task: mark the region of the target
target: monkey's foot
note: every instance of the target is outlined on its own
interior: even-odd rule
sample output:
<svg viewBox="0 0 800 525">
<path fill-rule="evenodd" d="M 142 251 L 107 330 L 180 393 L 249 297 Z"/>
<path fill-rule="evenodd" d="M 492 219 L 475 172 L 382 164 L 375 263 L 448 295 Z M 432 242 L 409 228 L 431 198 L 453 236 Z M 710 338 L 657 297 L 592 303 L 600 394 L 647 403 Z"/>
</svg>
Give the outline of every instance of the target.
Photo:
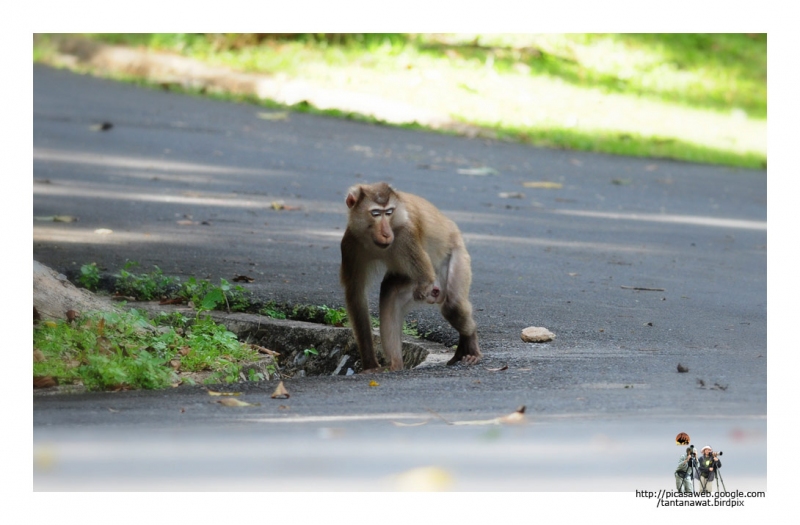
<svg viewBox="0 0 800 525">
<path fill-rule="evenodd" d="M 450 366 L 460 363 L 468 365 L 472 365 L 476 364 L 481 361 L 482 357 L 481 355 L 467 355 L 463 356 L 455 356 L 448 361 L 446 365 Z"/>
<path fill-rule="evenodd" d="M 373 367 L 375 368 L 364 369 L 357 373 L 362 374 L 375 374 L 384 372 L 388 370 L 388 368 L 384 367 Z"/>
<path fill-rule="evenodd" d="M 477 334 L 469 336 L 460 335 L 459 342 L 454 356 L 447 363 L 448 367 L 461 362 L 468 365 L 472 365 L 477 363 L 481 360 L 482 355 L 479 349 Z"/>
</svg>

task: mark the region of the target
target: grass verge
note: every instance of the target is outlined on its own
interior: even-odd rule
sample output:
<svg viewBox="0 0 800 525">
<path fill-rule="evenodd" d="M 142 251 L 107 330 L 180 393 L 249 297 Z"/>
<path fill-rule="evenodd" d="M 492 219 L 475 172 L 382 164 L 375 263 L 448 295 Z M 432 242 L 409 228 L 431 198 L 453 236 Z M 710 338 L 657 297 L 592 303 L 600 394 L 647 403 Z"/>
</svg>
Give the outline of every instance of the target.
<svg viewBox="0 0 800 525">
<path fill-rule="evenodd" d="M 336 35 L 97 34 L 88 36 L 104 42 L 176 53 L 213 65 L 222 65 L 238 70 L 302 80 L 322 90 L 347 90 L 444 114 L 453 121 L 482 128 L 481 135 L 545 146 L 646 157 L 667 158 L 754 168 L 766 167 L 766 36 L 745 34 L 589 35 L 434 35 L 370 34 Z M 313 101 L 289 106 L 250 97 L 220 95 L 226 98 L 315 113 L 376 121 L 368 115 L 314 107 Z M 46 35 L 35 40 L 34 59 L 47 63 L 54 52 Z"/>
<path fill-rule="evenodd" d="M 258 352 L 249 345 L 239 342 L 234 334 L 201 313 L 193 320 L 178 315 L 152 321 L 143 313 L 133 308 L 128 313 L 90 313 L 70 321 L 45 321 L 34 328 L 34 378 L 48 378 L 53 383 L 83 385 L 89 390 L 158 389 L 187 382 L 192 384 L 191 373 L 207 372 L 204 383 L 230 383 L 240 380 L 241 365 L 258 359 Z"/>
</svg>

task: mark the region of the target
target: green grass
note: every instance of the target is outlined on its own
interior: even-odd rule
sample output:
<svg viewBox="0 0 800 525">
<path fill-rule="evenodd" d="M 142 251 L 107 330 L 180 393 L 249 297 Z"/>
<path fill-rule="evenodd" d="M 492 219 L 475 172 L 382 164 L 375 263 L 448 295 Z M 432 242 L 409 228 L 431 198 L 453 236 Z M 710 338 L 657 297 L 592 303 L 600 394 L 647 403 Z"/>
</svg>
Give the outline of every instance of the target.
<svg viewBox="0 0 800 525">
<path fill-rule="evenodd" d="M 70 323 L 65 321 L 41 323 L 34 327 L 33 347 L 40 352 L 44 360 L 34 361 L 34 376 L 48 376 L 57 380 L 59 384 L 82 384 L 89 390 L 142 389 L 160 389 L 182 381 L 175 368 L 176 364 L 181 373 L 206 371 L 210 373 L 205 383 L 238 382 L 242 364 L 256 360 L 258 353 L 247 345 L 239 342 L 234 334 L 207 317 L 199 316 L 190 323 L 188 319 L 170 316 L 159 320 L 163 323 L 159 328 L 141 312 L 134 309 L 121 314 L 108 312 L 87 314 Z"/>
<path fill-rule="evenodd" d="M 444 113 L 455 121 L 482 127 L 482 134 L 547 146 L 636 156 L 677 159 L 758 168 L 766 166 L 766 36 L 737 34 L 572 34 L 564 35 L 406 34 L 302 35 L 96 34 L 90 37 L 112 43 L 167 51 L 239 70 L 301 79 L 318 88 L 353 91 Z M 47 62 L 52 55 L 52 42 L 46 37 L 38 37 L 34 49 L 35 60 Z M 332 110 L 321 111 L 302 102 L 291 109 L 370 120 L 367 116 Z M 239 96 L 231 99 L 282 107 L 274 102 Z"/>
</svg>

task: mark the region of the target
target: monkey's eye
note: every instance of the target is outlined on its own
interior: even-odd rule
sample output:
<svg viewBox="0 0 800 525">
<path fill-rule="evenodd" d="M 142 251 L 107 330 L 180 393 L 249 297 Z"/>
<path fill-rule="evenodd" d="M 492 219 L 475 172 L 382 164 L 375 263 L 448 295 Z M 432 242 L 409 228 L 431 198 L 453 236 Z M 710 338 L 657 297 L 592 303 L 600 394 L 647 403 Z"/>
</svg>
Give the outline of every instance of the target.
<svg viewBox="0 0 800 525">
<path fill-rule="evenodd" d="M 385 214 L 388 216 L 393 214 L 394 208 L 389 208 L 385 210 Z"/>
<path fill-rule="evenodd" d="M 370 212 L 373 217 L 378 217 L 381 215 L 381 211 L 376 209 L 375 210 L 371 210 L 371 212 Z"/>
</svg>

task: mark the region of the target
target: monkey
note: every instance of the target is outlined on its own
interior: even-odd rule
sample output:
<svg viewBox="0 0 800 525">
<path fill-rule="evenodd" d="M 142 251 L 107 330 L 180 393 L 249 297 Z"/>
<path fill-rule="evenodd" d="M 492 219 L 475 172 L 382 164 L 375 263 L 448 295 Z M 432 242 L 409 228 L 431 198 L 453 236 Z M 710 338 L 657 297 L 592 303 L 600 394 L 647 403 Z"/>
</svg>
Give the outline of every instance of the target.
<svg viewBox="0 0 800 525">
<path fill-rule="evenodd" d="M 356 185 L 349 189 L 345 200 L 348 210 L 348 223 L 341 242 L 340 282 L 344 288 L 346 308 L 359 350 L 363 372 L 379 371 L 373 345 L 367 295 L 370 277 L 384 270 L 379 299 L 380 334 L 383 348 L 392 371 L 403 369 L 401 336 L 403 321 L 410 308 L 416 303 L 437 304 L 442 315 L 459 334 L 459 342 L 454 355 L 446 364 L 451 365 L 461 362 L 472 364 L 479 362 L 482 356 L 478 342 L 477 329 L 468 295 L 471 283 L 471 261 L 458 227 L 425 198 L 395 190 L 386 182 Z"/>
</svg>

